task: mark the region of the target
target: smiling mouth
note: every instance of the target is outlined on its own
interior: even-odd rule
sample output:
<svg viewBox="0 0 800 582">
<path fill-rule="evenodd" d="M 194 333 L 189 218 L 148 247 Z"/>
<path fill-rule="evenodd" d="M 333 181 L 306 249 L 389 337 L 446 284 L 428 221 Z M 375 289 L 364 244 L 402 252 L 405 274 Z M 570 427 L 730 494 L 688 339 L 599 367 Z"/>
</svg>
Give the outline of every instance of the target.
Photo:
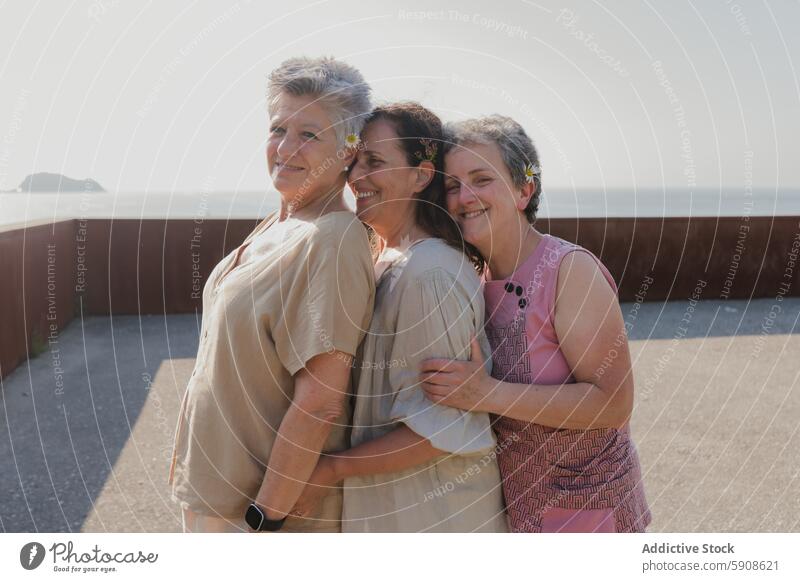
<svg viewBox="0 0 800 582">
<path fill-rule="evenodd" d="M 377 195 L 377 191 L 365 191 L 363 192 L 356 192 L 354 193 L 357 200 L 361 200 L 369 198 L 374 196 Z"/>
<path fill-rule="evenodd" d="M 281 171 L 299 171 L 304 170 L 304 168 L 284 163 L 276 162 L 275 166 L 276 170 Z"/>
<path fill-rule="evenodd" d="M 477 217 L 482 215 L 486 213 L 486 209 L 480 209 L 478 210 L 464 212 L 459 215 L 462 219 L 469 219 Z"/>
</svg>

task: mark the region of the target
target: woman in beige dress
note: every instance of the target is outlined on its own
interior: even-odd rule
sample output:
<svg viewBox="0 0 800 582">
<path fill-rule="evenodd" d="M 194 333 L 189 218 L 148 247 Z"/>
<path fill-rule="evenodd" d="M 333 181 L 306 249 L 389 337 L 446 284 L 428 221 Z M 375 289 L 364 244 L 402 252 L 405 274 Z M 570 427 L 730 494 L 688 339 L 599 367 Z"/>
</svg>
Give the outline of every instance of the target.
<svg viewBox="0 0 800 582">
<path fill-rule="evenodd" d="M 374 296 L 374 274 L 367 231 L 342 200 L 346 174 L 357 150 L 352 145 L 370 111 L 369 90 L 358 70 L 333 59 L 290 59 L 271 73 L 268 90 L 269 134 L 265 156 L 275 187 L 281 194 L 281 209 L 261 223 L 242 245 L 216 265 L 204 288 L 202 332 L 196 363 L 180 411 L 170 475 L 173 497 L 182 507 L 184 531 L 207 532 L 242 531 L 340 531 L 342 493 L 337 488 L 306 517 L 287 516 L 316 465 L 320 452 L 345 448 L 349 414 L 347 399 L 352 359 L 370 321 Z"/>
<path fill-rule="evenodd" d="M 441 167 L 442 126 L 438 117 L 418 104 L 402 103 L 375 109 L 362 134 L 363 143 L 348 182 L 356 196 L 358 216 L 374 229 L 381 251 L 376 264 L 377 285 L 374 316 L 355 363 L 356 391 L 350 450 L 322 457 L 293 513 L 307 516 L 339 483 L 344 481 L 343 532 L 505 531 L 500 478 L 488 416 L 432 404 L 417 384 L 417 367 L 424 358 L 446 351 L 452 358 L 469 358 L 471 339 L 476 334 L 484 357 L 488 356 L 488 343 L 482 333 L 484 306 L 477 270 L 481 264 L 480 256 L 462 242 L 455 224 L 445 212 Z"/>
</svg>

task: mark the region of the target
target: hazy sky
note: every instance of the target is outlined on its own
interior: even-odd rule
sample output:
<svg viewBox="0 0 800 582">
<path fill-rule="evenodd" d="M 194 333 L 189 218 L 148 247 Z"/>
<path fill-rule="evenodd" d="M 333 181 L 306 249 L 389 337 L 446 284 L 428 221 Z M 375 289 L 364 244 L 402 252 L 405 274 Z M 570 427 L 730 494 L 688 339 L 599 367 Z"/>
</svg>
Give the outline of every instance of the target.
<svg viewBox="0 0 800 582">
<path fill-rule="evenodd" d="M 200 190 L 263 190 L 269 186 L 263 153 L 267 126 L 264 103 L 265 75 L 282 60 L 293 55 L 335 55 L 359 67 L 381 100 L 418 99 L 448 120 L 497 112 L 513 116 L 526 127 L 540 150 L 545 188 L 693 188 L 800 187 L 800 37 L 800 1 L 601 1 L 426 1 L 156 2 L 113 0 L 41 2 L 22 0 L 0 3 L 0 189 L 15 187 L 25 175 L 37 171 L 59 172 L 75 178 L 92 177 L 111 190 L 186 191 Z"/>
</svg>

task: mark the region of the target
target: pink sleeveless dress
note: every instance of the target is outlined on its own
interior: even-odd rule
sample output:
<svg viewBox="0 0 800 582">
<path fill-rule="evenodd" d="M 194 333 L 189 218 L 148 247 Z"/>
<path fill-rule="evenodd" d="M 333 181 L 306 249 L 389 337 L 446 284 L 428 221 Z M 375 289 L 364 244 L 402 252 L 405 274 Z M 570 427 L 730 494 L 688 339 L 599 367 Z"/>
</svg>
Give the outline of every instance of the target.
<svg viewBox="0 0 800 582">
<path fill-rule="evenodd" d="M 497 449 L 510 530 L 516 532 L 643 532 L 652 519 L 644 494 L 638 456 L 627 425 L 622 429 L 597 429 L 585 430 L 557 429 L 504 417 L 495 417 L 493 425 L 497 436 Z M 560 349 L 554 326 L 554 308 L 559 265 L 569 252 L 585 252 L 595 260 L 616 293 L 617 287 L 604 265 L 589 251 L 556 237 L 546 235 L 532 254 L 509 278 L 492 280 L 488 270 L 485 277 L 486 332 L 492 348 L 493 377 L 511 383 L 550 385 L 576 382 Z"/>
</svg>

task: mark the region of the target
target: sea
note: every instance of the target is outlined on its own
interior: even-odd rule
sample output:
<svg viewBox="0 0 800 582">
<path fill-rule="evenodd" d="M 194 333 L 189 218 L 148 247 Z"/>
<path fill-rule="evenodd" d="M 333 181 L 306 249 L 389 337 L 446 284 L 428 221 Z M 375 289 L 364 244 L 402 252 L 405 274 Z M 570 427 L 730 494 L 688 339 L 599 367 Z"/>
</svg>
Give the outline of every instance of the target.
<svg viewBox="0 0 800 582">
<path fill-rule="evenodd" d="M 0 227 L 22 226 L 69 219 L 96 218 L 135 219 L 165 218 L 180 219 L 234 219 L 263 217 L 279 207 L 279 194 L 274 191 L 266 190 L 262 192 L 242 192 L 230 191 L 189 193 L 151 192 L 41 193 L 0 193 Z M 700 217 L 775 216 L 800 216 L 800 188 L 794 189 L 763 189 L 748 191 L 710 190 L 549 190 L 543 192 L 538 216 L 542 218 Z M 348 204 L 353 204 L 353 197 L 347 193 Z"/>
</svg>

